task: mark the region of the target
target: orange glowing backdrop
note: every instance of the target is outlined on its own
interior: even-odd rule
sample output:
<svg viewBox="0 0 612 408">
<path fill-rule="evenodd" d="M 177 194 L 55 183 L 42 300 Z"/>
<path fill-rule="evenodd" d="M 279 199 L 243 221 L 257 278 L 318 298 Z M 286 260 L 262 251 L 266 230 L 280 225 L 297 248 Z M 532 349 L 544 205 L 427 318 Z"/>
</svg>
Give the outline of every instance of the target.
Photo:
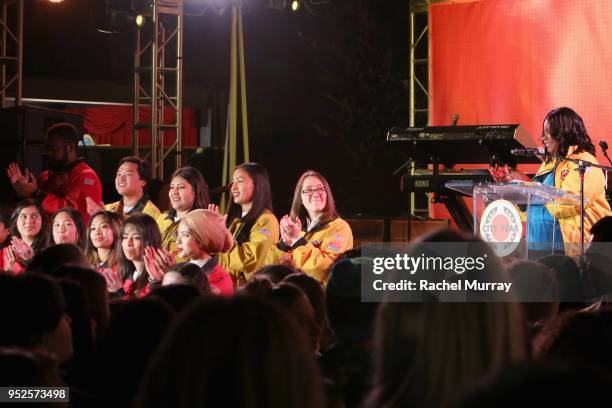
<svg viewBox="0 0 612 408">
<path fill-rule="evenodd" d="M 539 139 L 543 118 L 548 111 L 556 107 L 565 106 L 571 107 L 583 117 L 589 133 L 597 149 L 599 163 L 605 163 L 597 145 L 600 140 L 606 140 L 612 147 L 612 0 L 481 0 L 481 1 L 435 4 L 430 7 L 430 124 L 435 125 L 449 125 L 455 113 L 460 115 L 459 125 L 480 124 L 521 123 L 534 138 Z"/>
</svg>

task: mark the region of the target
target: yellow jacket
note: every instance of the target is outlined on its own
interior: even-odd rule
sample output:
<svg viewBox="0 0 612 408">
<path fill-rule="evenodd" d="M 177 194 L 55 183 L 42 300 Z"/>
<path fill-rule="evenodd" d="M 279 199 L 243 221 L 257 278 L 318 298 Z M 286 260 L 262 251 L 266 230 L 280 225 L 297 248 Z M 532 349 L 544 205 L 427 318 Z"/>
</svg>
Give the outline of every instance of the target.
<svg viewBox="0 0 612 408">
<path fill-rule="evenodd" d="M 271 211 L 265 209 L 256 220 L 250 231 L 248 240 L 241 244 L 234 242 L 234 246 L 228 252 L 220 254 L 219 261 L 222 267 L 231 274 L 234 281 L 239 286 L 244 285 L 250 278 L 253 273 L 263 266 L 267 255 L 279 238 L 279 222 Z M 233 235 L 235 241 L 243 226 L 242 219 L 235 218 L 232 222 L 229 228 Z"/>
<path fill-rule="evenodd" d="M 290 248 L 281 241 L 268 253 L 267 264 L 276 263 L 284 256 L 289 256 L 293 262 L 294 266 L 302 270 L 322 283 L 326 285 L 328 279 L 330 267 L 339 255 L 353 247 L 353 238 L 351 229 L 348 223 L 339 217 L 327 223 L 315 226 L 310 232 L 303 232 L 303 237 Z"/>
<path fill-rule="evenodd" d="M 162 247 L 172 252 L 176 255 L 177 253 L 177 247 L 176 243 L 177 233 L 179 221 L 173 221 L 168 218 L 168 212 L 165 212 L 161 214 L 155 219 L 160 230 L 162 241 Z"/>
<path fill-rule="evenodd" d="M 585 208 L 584 213 L 584 239 L 588 242 L 591 226 L 604 216 L 612 215 L 612 211 L 605 197 L 605 177 L 601 169 L 591 167 L 585 172 L 584 185 Z M 565 244 L 580 243 L 580 205 L 559 205 L 551 203 L 546 206 L 553 216 L 557 216 Z M 562 161 L 557 166 L 555 173 L 555 187 L 580 196 L 580 177 L 577 164 L 567 161 Z M 595 157 L 587 152 L 575 153 L 577 146 L 571 146 L 568 150 L 567 158 L 582 160 L 593 163 L 598 163 Z M 544 162 L 536 174 L 540 175 L 550 170 L 550 163 Z M 566 253 L 575 254 L 579 249 L 566 244 Z"/>
<path fill-rule="evenodd" d="M 123 216 L 127 216 L 139 213 L 143 213 L 148 215 L 156 220 L 161 213 L 154 203 L 144 196 L 142 196 L 146 198 L 135 205 L 129 213 L 124 214 L 123 209 L 123 202 L 122 200 L 105 205 L 105 210 L 117 213 Z"/>
</svg>

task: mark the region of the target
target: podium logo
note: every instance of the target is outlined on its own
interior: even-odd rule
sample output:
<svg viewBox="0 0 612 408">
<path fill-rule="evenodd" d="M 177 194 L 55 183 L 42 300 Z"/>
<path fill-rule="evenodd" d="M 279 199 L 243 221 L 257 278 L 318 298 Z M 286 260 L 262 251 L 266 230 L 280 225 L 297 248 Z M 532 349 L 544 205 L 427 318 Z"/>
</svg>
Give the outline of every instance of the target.
<svg viewBox="0 0 612 408">
<path fill-rule="evenodd" d="M 480 236 L 485 242 L 490 243 L 496 254 L 501 257 L 506 256 L 514 252 L 519 245 L 521 240 L 523 229 L 521 218 L 517 208 L 510 202 L 506 200 L 495 200 L 486 207 L 481 217 L 480 230 Z"/>
</svg>

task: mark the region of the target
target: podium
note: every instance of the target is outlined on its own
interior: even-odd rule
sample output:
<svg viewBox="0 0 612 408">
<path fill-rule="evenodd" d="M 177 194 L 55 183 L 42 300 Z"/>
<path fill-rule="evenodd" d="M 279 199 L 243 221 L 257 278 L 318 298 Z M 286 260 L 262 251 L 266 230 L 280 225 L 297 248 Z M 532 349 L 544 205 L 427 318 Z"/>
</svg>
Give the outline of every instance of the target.
<svg viewBox="0 0 612 408">
<path fill-rule="evenodd" d="M 559 228 L 556 213 L 563 210 L 564 206 L 580 207 L 580 196 L 573 194 L 561 189 L 535 182 L 512 181 L 512 182 L 467 184 L 457 183 L 447 183 L 446 187 L 472 197 L 473 203 L 474 234 L 490 244 L 499 257 L 512 256 L 527 259 L 531 252 L 540 256 L 557 252 L 562 252 L 564 247 L 560 239 L 555 237 L 554 231 Z M 534 235 L 537 230 L 537 238 L 529 235 Z"/>
</svg>

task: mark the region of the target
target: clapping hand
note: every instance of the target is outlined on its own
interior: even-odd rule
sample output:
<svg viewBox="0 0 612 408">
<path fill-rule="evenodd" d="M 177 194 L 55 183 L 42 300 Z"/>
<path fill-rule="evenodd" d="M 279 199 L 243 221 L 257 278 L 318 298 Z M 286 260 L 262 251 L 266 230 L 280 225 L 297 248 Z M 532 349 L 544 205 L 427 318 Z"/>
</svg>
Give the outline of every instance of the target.
<svg viewBox="0 0 612 408">
<path fill-rule="evenodd" d="M 210 205 L 209 203 L 207 210 L 215 213 L 221 215 L 219 206 L 211 203 Z M 226 223 L 227 219 L 227 214 L 223 214 L 225 215 L 222 215 L 223 223 Z"/>
<path fill-rule="evenodd" d="M 299 218 L 293 219 L 288 215 L 286 215 L 281 218 L 280 223 L 281 240 L 287 245 L 291 245 L 295 241 L 299 239 L 301 235 L 302 224 Z"/>
<path fill-rule="evenodd" d="M 11 184 L 14 189 L 20 196 L 24 197 L 28 197 L 35 193 L 38 189 L 38 185 L 36 179 L 32 173 L 27 169 L 23 173 L 20 167 L 17 163 L 11 163 L 7 169 L 7 174 L 9 178 Z"/>
<path fill-rule="evenodd" d="M 123 281 L 121 276 L 121 272 L 117 269 L 116 271 L 111 268 L 98 268 L 97 270 L 105 279 L 107 287 L 107 291 L 111 293 L 117 292 L 118 290 L 123 288 Z"/>
<path fill-rule="evenodd" d="M 495 165 L 494 167 L 490 167 L 489 171 L 494 181 L 498 182 L 517 181 L 515 180 L 524 181 L 532 181 L 527 175 L 520 171 L 516 169 L 510 167 L 506 165 L 502 166 Z"/>
<path fill-rule="evenodd" d="M 12 271 L 15 264 L 17 260 L 13 250 L 11 246 L 8 246 L 3 253 L 4 269 L 8 271 Z"/>
<path fill-rule="evenodd" d="M 161 281 L 165 273 L 170 267 L 176 263 L 173 253 L 162 248 L 145 247 L 144 259 L 145 267 L 152 281 Z"/>
<path fill-rule="evenodd" d="M 91 215 L 95 214 L 96 212 L 104 210 L 104 203 L 102 202 L 97 203 L 92 199 L 89 197 L 85 197 L 86 201 L 87 209 L 88 214 Z"/>
<path fill-rule="evenodd" d="M 14 235 L 11 240 L 11 248 L 15 255 L 25 261 L 31 259 L 34 255 L 33 249 L 29 245 L 19 238 Z"/>
</svg>

